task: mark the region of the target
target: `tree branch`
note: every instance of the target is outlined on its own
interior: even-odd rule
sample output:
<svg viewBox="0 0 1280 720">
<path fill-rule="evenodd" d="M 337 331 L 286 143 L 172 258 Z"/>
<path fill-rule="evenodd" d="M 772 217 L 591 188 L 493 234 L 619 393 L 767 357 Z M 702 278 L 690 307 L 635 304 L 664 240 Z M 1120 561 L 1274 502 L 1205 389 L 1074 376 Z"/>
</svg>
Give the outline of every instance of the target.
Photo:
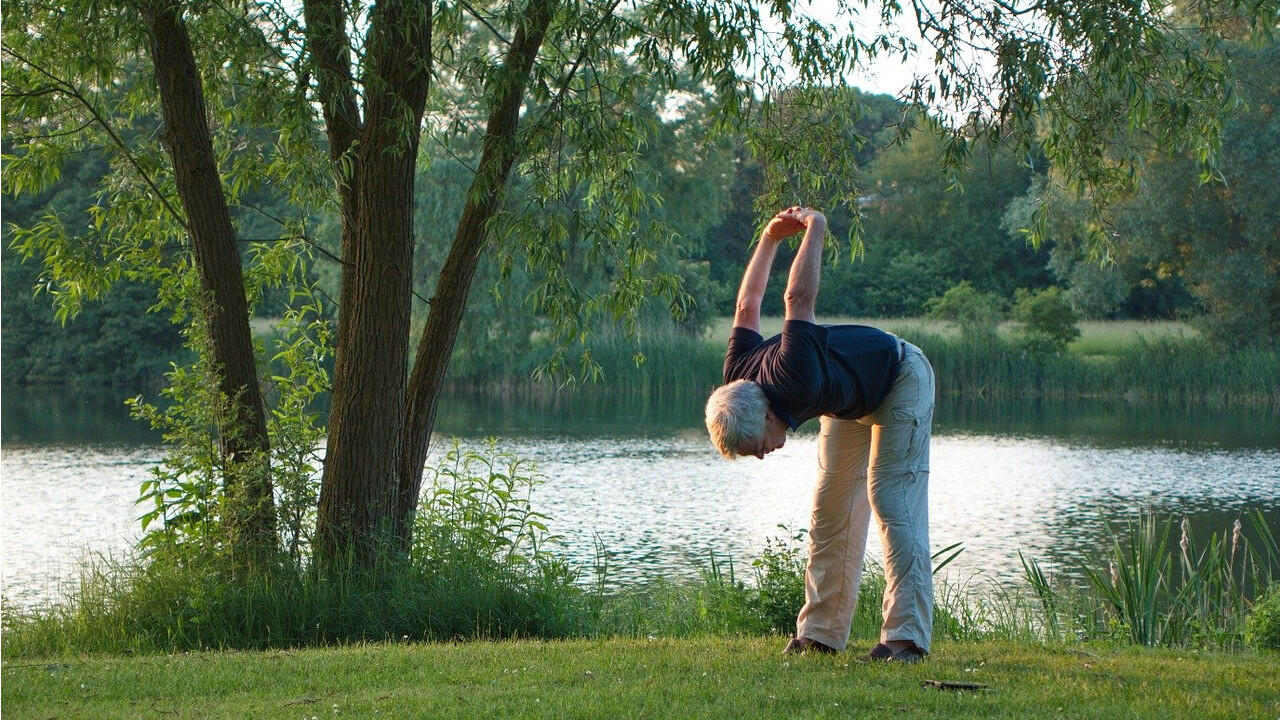
<svg viewBox="0 0 1280 720">
<path fill-rule="evenodd" d="M 95 119 L 90 119 L 79 126 L 68 130 L 59 131 L 42 134 L 15 136 L 8 138 L 16 144 L 25 144 L 38 141 L 78 134 L 95 123 Z"/>
<path fill-rule="evenodd" d="M 189 234 L 191 230 L 185 218 L 175 208 L 135 157 L 121 137 L 96 108 L 73 84 L 58 77 L 40 65 L 16 52 L 11 47 L 3 47 L 3 52 L 26 65 L 53 83 L 57 91 L 73 99 L 91 114 L 93 124 L 97 123 L 108 135 L 114 144 L 151 190 L 170 216 Z"/>
<path fill-rule="evenodd" d="M 491 93 L 483 150 L 450 251 L 440 271 L 429 317 L 420 337 L 409 380 L 404 432 L 404 447 L 397 503 L 396 536 L 407 542 L 408 524 L 415 508 L 439 394 L 483 245 L 489 234 L 488 224 L 500 205 L 506 181 L 520 149 L 517 142 L 519 111 L 537 56 L 555 12 L 556 0 L 530 0 Z"/>
<path fill-rule="evenodd" d="M 505 45 L 510 46 L 510 41 L 484 17 L 469 4 L 464 0 L 458 0 L 458 2 L 464 9 L 487 28 Z"/>
<path fill-rule="evenodd" d="M 354 82 L 349 61 L 350 47 L 341 0 L 304 0 L 303 7 L 308 48 L 320 72 L 316 75 L 319 88 L 319 97 L 330 145 L 330 158 L 338 162 L 352 147 L 359 135 L 361 122 L 355 99 Z"/>
</svg>

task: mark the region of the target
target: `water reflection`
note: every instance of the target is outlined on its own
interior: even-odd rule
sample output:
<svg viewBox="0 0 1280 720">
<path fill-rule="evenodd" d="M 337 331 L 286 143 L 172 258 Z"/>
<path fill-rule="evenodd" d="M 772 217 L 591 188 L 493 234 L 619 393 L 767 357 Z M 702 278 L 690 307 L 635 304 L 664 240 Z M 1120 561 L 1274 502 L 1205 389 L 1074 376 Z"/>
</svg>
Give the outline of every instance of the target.
<svg viewBox="0 0 1280 720">
<path fill-rule="evenodd" d="M 1224 449 L 1251 448 L 1280 448 L 1280 407 L 1269 405 L 1231 406 L 1170 406 L 1119 401 L 986 401 L 967 398 L 942 398 L 935 416 L 935 435 L 985 435 L 1053 438 L 1101 447 L 1208 446 Z M 505 393 L 451 392 L 442 399 L 438 413 L 438 432 L 461 436 L 660 437 L 702 427 L 703 393 L 682 393 L 661 397 L 616 394 L 590 385 L 571 392 Z M 4 388 L 0 434 L 4 444 L 142 444 L 159 442 L 159 434 L 131 419 L 122 401 L 133 393 L 99 388 L 65 389 Z M 816 432 L 816 420 L 800 428 L 801 435 Z"/>
<path fill-rule="evenodd" d="M 160 435 L 145 424 L 131 419 L 123 400 L 139 393 L 96 387 L 72 388 L 19 388 L 5 387 L 0 405 L 0 436 L 5 446 L 63 444 L 110 445 L 136 445 L 160 442 Z"/>
<path fill-rule="evenodd" d="M 945 401 L 939 407 L 931 483 L 931 528 L 935 548 L 963 540 L 967 550 L 952 567 L 959 575 L 980 571 L 1005 580 L 1019 576 L 1019 549 L 1043 559 L 1050 570 L 1070 571 L 1075 558 L 1104 546 L 1107 526 L 1143 510 L 1190 517 L 1198 537 L 1227 528 L 1245 507 L 1262 508 L 1268 523 L 1280 534 L 1280 420 L 1274 408 L 1176 409 L 1118 403 L 992 403 Z M 794 528 L 807 526 L 816 451 L 812 425 L 765 460 L 723 461 L 712 449 L 701 426 L 701 394 L 659 400 L 583 392 L 515 398 L 456 393 L 442 403 L 439 430 L 477 448 L 486 436 L 499 436 L 502 448 L 536 461 L 548 481 L 535 495 L 535 507 L 551 514 L 571 556 L 584 568 L 593 565 L 597 537 L 606 549 L 614 582 L 695 573 L 713 551 L 743 560 L 755 555 L 780 522 Z M 55 595 L 58 582 L 75 577 L 75 565 L 85 550 L 112 551 L 126 548 L 137 532 L 133 502 L 138 485 L 161 454 L 156 435 L 129 419 L 117 393 L 5 391 L 3 407 L 4 592 L 8 601 L 27 606 Z M 871 556 L 881 552 L 872 533 Z M 436 441 L 436 458 L 447 442 Z"/>
<path fill-rule="evenodd" d="M 1041 400 L 1007 401 L 985 401 L 961 398 L 949 398 L 940 403 L 936 419 L 936 431 L 942 434 L 982 434 L 1050 437 L 1102 447 L 1165 446 L 1169 445 L 1210 446 L 1225 448 L 1280 448 L 1280 408 L 1269 405 L 1235 406 L 1230 407 L 1170 405 L 1104 400 L 1050 402 Z"/>
<path fill-rule="evenodd" d="M 967 550 L 953 566 L 960 575 L 982 571 L 1004 580 L 1019 576 L 1018 550 L 1043 559 L 1050 570 L 1070 570 L 1079 555 L 1101 549 L 1105 536 L 1104 519 L 1126 518 L 1144 510 L 1191 515 L 1196 531 L 1221 530 L 1246 507 L 1262 507 L 1271 525 L 1280 529 L 1280 450 L 1208 453 L 1160 447 L 1121 451 L 1067 445 L 1055 441 L 985 435 L 949 435 L 934 440 L 931 502 L 932 542 L 936 548 L 963 541 Z M 616 555 L 611 565 L 623 579 L 694 570 L 691 561 L 704 562 L 712 551 L 749 559 L 758 553 L 765 537 L 779 534 L 778 522 L 794 528 L 807 526 L 817 438 L 803 435 L 762 461 L 747 459 L 730 464 L 719 459 L 698 432 L 687 432 L 662 440 L 619 438 L 607 440 L 516 440 L 515 450 L 538 460 L 549 481 L 538 495 L 539 504 L 557 518 L 573 518 L 565 533 L 576 555 L 590 557 L 593 530 Z M 874 532 L 869 550 L 875 556 L 880 552 Z"/>
</svg>

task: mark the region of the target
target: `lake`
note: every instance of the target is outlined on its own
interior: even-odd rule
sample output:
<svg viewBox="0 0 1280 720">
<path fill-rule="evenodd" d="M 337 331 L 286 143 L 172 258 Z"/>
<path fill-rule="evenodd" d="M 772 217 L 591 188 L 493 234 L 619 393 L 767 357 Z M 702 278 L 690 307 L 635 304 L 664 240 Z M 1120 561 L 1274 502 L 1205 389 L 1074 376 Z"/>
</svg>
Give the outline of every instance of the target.
<svg viewBox="0 0 1280 720">
<path fill-rule="evenodd" d="M 1051 571 L 1072 573 L 1075 559 L 1105 547 L 1108 523 L 1115 527 L 1144 510 L 1190 519 L 1198 537 L 1228 528 L 1245 508 L 1259 508 L 1272 528 L 1280 534 L 1280 411 L 1273 407 L 1189 408 L 1107 402 L 987 402 L 952 399 L 938 404 L 933 447 L 930 503 L 932 543 L 936 549 L 962 541 L 966 550 L 948 571 L 951 578 L 1017 582 L 1021 576 L 1018 551 L 1031 553 Z M 806 528 L 815 473 L 816 421 L 764 460 L 723 461 L 711 447 L 701 424 L 702 397 L 636 398 L 590 389 L 558 396 L 451 395 L 442 403 L 433 463 L 456 436 L 465 447 L 480 447 L 492 435 L 504 449 L 535 462 L 546 481 L 533 494 L 534 509 L 550 514 L 568 555 L 588 572 L 596 560 L 597 542 L 607 550 L 610 582 L 696 575 L 714 553 L 745 571 L 768 537 L 784 534 L 778 527 Z M 4 389 L 0 436 L 4 600 L 9 607 L 33 607 L 51 602 L 67 589 L 87 554 L 125 552 L 138 535 L 137 487 L 164 452 L 155 433 L 128 418 L 119 392 Z M 868 557 L 882 553 L 873 528 Z"/>
</svg>

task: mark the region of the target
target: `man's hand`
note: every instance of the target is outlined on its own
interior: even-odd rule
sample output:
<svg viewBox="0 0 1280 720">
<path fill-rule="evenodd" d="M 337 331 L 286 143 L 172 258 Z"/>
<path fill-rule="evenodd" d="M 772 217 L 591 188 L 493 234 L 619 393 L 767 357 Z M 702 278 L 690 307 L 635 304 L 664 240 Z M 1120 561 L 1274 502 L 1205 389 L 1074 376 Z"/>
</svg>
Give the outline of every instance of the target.
<svg viewBox="0 0 1280 720">
<path fill-rule="evenodd" d="M 786 306 L 786 319 L 810 322 L 816 322 L 815 309 L 819 283 L 823 242 L 826 231 L 826 220 L 823 214 L 810 208 L 791 207 L 777 215 L 780 220 L 806 228 L 804 237 L 793 261 L 784 298 Z"/>
<path fill-rule="evenodd" d="M 763 233 L 762 240 L 775 243 L 802 231 L 808 226 L 795 216 L 795 212 L 803 212 L 803 208 L 796 206 L 779 212 L 769 221 Z"/>
<path fill-rule="evenodd" d="M 825 227 L 826 219 L 822 213 L 811 208 L 793 207 L 781 212 L 774 217 L 799 224 L 803 228 L 811 227 L 815 223 L 822 223 Z M 795 230 L 788 234 L 793 234 L 800 230 Z"/>
</svg>

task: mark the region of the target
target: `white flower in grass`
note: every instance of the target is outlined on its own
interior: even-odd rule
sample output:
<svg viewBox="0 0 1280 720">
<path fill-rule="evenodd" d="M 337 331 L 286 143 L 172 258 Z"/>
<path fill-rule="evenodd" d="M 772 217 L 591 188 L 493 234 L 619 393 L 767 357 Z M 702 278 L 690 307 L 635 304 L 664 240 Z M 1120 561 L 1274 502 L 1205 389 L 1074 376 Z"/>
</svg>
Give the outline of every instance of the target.
<svg viewBox="0 0 1280 720">
<path fill-rule="evenodd" d="M 1180 547 L 1184 558 L 1189 559 L 1189 549 L 1190 543 L 1189 539 L 1190 531 L 1190 527 L 1189 518 L 1184 517 L 1181 523 L 1181 532 Z"/>
<path fill-rule="evenodd" d="M 1232 540 L 1231 555 L 1231 559 L 1234 560 L 1237 548 L 1242 537 L 1242 523 L 1238 517 L 1233 524 Z"/>
</svg>

